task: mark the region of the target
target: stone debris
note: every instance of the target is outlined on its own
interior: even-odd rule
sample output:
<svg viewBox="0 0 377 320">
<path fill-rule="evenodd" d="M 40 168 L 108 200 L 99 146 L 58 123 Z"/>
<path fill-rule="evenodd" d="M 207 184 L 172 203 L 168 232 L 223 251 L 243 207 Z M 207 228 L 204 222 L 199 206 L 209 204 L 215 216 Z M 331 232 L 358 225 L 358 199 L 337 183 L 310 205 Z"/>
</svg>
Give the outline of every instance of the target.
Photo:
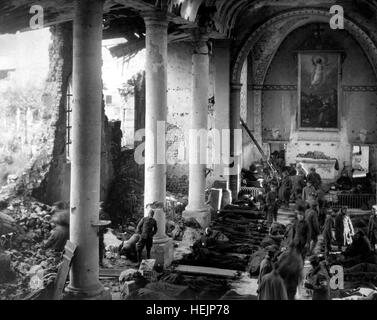
<svg viewBox="0 0 377 320">
<path fill-rule="evenodd" d="M 0 213 L 2 217 L 6 216 L 8 220 L 0 219 L 0 230 L 10 231 L 4 228 L 4 221 L 12 221 L 17 227 L 12 229 L 13 235 L 8 241 L 4 242 L 0 248 L 0 253 L 7 256 L 10 261 L 10 272 L 13 276 L 7 278 L 0 286 L 0 300 L 7 300 L 22 299 L 37 289 L 31 281 L 33 276 L 41 277 L 43 287 L 47 286 L 52 282 L 57 271 L 57 266 L 61 259 L 61 253 L 46 248 L 47 239 L 51 236 L 51 232 L 55 226 L 51 218 L 54 213 L 54 208 L 50 206 L 37 202 L 32 199 L 28 200 L 22 200 L 15 198 L 9 202 L 7 208 L 3 209 Z"/>
</svg>

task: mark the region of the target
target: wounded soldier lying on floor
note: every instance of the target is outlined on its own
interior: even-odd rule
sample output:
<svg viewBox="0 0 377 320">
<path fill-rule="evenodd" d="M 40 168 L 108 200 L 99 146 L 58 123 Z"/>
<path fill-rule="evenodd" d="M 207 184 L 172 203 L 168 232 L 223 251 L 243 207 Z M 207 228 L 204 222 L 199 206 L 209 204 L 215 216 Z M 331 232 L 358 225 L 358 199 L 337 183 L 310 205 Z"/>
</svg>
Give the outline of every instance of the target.
<svg viewBox="0 0 377 320">
<path fill-rule="evenodd" d="M 128 240 L 122 242 L 118 249 L 120 255 L 123 256 L 132 261 L 137 261 L 137 252 L 136 245 L 140 239 L 140 234 L 136 233 Z"/>
<path fill-rule="evenodd" d="M 250 195 L 246 194 L 242 196 L 240 200 L 234 201 L 234 204 L 238 206 L 243 208 L 247 208 L 251 209 L 258 210 L 257 206 L 256 205 L 256 201 L 254 197 Z"/>
<path fill-rule="evenodd" d="M 348 247 L 344 253 L 344 257 L 345 259 L 343 263 L 345 267 L 349 268 L 353 266 L 365 263 L 377 264 L 377 258 L 371 247 L 370 242 L 366 236 L 365 236 L 364 232 L 360 230 L 355 235 L 353 239 L 353 243 Z"/>
<path fill-rule="evenodd" d="M 220 243 L 225 243 L 229 242 L 229 240 L 224 234 L 219 231 L 210 229 L 211 228 L 206 228 L 205 232 L 201 239 L 194 243 L 193 248 L 197 247 L 201 247 L 208 248 L 217 246 Z"/>
</svg>

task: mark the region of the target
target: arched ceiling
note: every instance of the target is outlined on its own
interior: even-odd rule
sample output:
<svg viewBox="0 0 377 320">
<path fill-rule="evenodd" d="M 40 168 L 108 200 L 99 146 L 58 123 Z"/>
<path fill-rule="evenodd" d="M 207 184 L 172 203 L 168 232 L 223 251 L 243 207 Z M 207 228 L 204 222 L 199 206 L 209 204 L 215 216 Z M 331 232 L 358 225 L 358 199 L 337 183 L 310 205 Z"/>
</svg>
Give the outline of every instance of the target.
<svg viewBox="0 0 377 320">
<path fill-rule="evenodd" d="M 347 15 L 354 11 L 364 15 L 367 19 L 376 21 L 377 13 L 377 0 L 104 0 L 105 14 L 110 12 L 115 15 L 117 10 L 122 10 L 126 8 L 132 11 L 131 15 L 138 14 L 146 10 L 160 9 L 169 11 L 171 20 L 176 24 L 193 23 L 198 21 L 204 12 L 210 11 L 208 18 L 214 20 L 219 32 L 230 37 L 238 38 L 248 26 L 262 23 L 272 15 L 279 13 L 285 10 L 300 8 L 328 8 L 336 3 L 343 6 Z M 2 13 L 0 18 L 0 32 L 4 33 L 1 29 L 9 29 L 9 33 L 27 28 L 27 23 L 30 18 L 29 10 L 32 5 L 39 5 L 44 8 L 46 16 L 46 24 L 55 24 L 72 19 L 73 7 L 74 0 L 9 0 L 0 2 L 0 9 Z"/>
<path fill-rule="evenodd" d="M 307 24 L 314 23 L 321 23 L 326 24 L 331 16 L 327 10 L 321 9 L 299 9 L 284 12 L 270 19 L 265 23 L 257 28 L 252 30 L 247 38 L 236 52 L 233 62 L 231 82 L 238 83 L 240 80 L 242 67 L 248 56 L 252 51 L 254 68 L 253 69 L 253 81 L 257 84 L 263 84 L 264 79 L 269 66 L 274 56 L 282 43 L 291 32 Z M 375 73 L 377 74 L 377 54 L 376 35 L 371 32 L 366 32 L 360 27 L 361 23 L 357 23 L 345 17 L 345 31 L 349 33 L 358 43 L 368 58 Z"/>
<path fill-rule="evenodd" d="M 216 7 L 216 20 L 221 32 L 225 33 L 229 37 L 239 39 L 243 37 L 250 26 L 261 24 L 273 16 L 285 11 L 300 8 L 313 8 L 328 9 L 333 5 L 342 5 L 347 16 L 355 12 L 361 14 L 367 19 L 377 21 L 377 1 L 373 0 L 284 0 L 207 0 L 202 3 L 208 7 Z"/>
</svg>

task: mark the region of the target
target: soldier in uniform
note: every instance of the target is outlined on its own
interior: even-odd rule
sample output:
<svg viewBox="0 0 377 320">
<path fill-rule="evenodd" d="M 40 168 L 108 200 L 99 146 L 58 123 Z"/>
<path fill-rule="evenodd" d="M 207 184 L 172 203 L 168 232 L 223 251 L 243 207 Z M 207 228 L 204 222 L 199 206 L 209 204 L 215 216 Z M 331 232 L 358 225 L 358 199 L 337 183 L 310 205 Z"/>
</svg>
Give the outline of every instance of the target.
<svg viewBox="0 0 377 320">
<path fill-rule="evenodd" d="M 154 218 L 154 212 L 152 208 L 152 205 L 148 205 L 147 208 L 149 211 L 148 216 L 143 218 L 139 223 L 136 229 L 136 233 L 140 234 L 140 239 L 136 246 L 137 250 L 138 262 L 141 263 L 142 259 L 142 252 L 145 246 L 146 247 L 147 255 L 147 259 L 150 259 L 150 254 L 153 244 L 153 238 L 157 231 L 157 223 Z"/>
</svg>

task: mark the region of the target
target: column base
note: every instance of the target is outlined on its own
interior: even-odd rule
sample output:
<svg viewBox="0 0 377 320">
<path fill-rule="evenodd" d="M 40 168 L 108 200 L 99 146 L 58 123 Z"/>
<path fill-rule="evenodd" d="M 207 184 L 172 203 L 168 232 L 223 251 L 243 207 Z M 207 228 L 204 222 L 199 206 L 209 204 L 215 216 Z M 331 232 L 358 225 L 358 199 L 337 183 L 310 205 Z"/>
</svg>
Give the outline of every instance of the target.
<svg viewBox="0 0 377 320">
<path fill-rule="evenodd" d="M 211 220 L 211 212 L 210 208 L 206 207 L 208 208 L 198 209 L 197 210 L 188 208 L 183 212 L 182 217 L 186 220 L 192 218 L 196 219 L 203 229 L 204 229 L 210 226 Z"/>
<path fill-rule="evenodd" d="M 167 238 L 167 239 L 163 241 L 160 239 L 156 239 L 158 240 L 154 241 L 153 246 L 151 250 L 151 257 L 156 260 L 156 264 L 159 265 L 163 266 L 164 269 L 169 267 L 172 263 L 173 262 L 174 254 L 173 249 L 174 251 L 173 241 L 171 238 Z"/>
<path fill-rule="evenodd" d="M 239 181 L 238 176 L 230 176 L 230 187 L 232 203 L 233 203 L 238 200 L 239 188 Z"/>
<path fill-rule="evenodd" d="M 112 297 L 110 288 L 108 288 L 104 287 L 103 290 L 98 293 L 94 294 L 96 295 L 91 294 L 89 295 L 80 291 L 75 290 L 68 287 L 67 287 L 64 293 L 63 301 L 64 300 L 112 300 Z"/>
</svg>

